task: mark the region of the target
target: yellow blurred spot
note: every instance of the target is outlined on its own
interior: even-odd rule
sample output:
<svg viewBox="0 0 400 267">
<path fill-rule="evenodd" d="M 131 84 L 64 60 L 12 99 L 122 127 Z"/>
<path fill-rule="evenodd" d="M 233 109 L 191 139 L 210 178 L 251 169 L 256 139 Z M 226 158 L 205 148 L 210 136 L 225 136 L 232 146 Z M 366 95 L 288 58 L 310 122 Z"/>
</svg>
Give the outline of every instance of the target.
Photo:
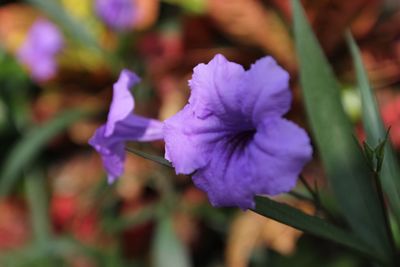
<svg viewBox="0 0 400 267">
<path fill-rule="evenodd" d="M 67 10 L 74 16 L 81 18 L 86 18 L 86 19 L 93 15 L 93 11 L 92 4 L 93 6 L 93 1 L 89 0 L 62 0 L 62 4 L 65 8 Z"/>
</svg>

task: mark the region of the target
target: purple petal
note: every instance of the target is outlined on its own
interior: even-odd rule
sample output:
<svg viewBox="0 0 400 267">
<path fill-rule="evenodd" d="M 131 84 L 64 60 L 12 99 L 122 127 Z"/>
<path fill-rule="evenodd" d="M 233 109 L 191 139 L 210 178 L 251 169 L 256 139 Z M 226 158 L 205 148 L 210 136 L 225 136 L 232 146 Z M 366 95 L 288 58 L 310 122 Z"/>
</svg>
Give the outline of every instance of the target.
<svg viewBox="0 0 400 267">
<path fill-rule="evenodd" d="M 191 95 L 189 99 L 189 102 L 193 108 L 195 115 L 201 118 L 205 118 L 211 114 L 222 116 L 231 115 L 238 110 L 239 101 L 242 96 L 238 94 L 242 91 L 239 89 L 243 84 L 243 80 L 245 72 L 242 66 L 228 61 L 224 56 L 218 54 L 207 64 L 200 64 L 195 67 L 192 78 L 189 82 L 191 90 Z"/>
<path fill-rule="evenodd" d="M 213 116 L 208 118 L 208 120 L 203 120 L 196 117 L 190 105 L 186 105 L 185 108 L 164 122 L 164 128 L 165 152 L 166 150 L 165 158 L 173 163 L 173 165 L 177 174 L 191 174 L 197 169 L 203 167 L 209 161 L 208 156 L 214 148 L 213 145 L 217 140 L 221 139 L 225 131 L 224 126 L 217 117 Z"/>
<path fill-rule="evenodd" d="M 113 98 L 108 115 L 106 127 L 105 135 L 108 136 L 112 135 L 116 124 L 120 121 L 124 120 L 127 116 L 133 112 L 134 108 L 134 99 L 130 90 L 130 88 L 140 82 L 140 78 L 134 73 L 128 70 L 124 69 L 120 74 L 118 81 L 114 84 L 113 89 Z"/>
<path fill-rule="evenodd" d="M 163 138 L 163 124 L 159 121 L 146 118 L 132 114 L 123 120 L 118 122 L 115 127 L 112 135 L 108 136 L 105 134 L 106 130 L 106 124 L 100 127 L 89 141 L 89 144 L 94 147 L 101 156 L 103 161 L 103 164 L 108 174 L 109 181 L 113 181 L 118 177 L 122 175 L 124 170 L 125 152 L 125 143 L 128 141 L 140 141 L 144 142 L 149 141 L 159 140 Z"/>
<path fill-rule="evenodd" d="M 89 144 L 96 149 L 96 151 L 100 154 L 105 168 L 108 174 L 109 182 L 115 181 L 115 179 L 123 174 L 123 166 L 125 159 L 125 154 L 124 143 L 118 138 L 108 138 L 104 136 L 105 129 L 104 125 L 98 129 L 89 141 Z"/>
<path fill-rule="evenodd" d="M 253 182 L 251 170 L 249 165 L 246 147 L 241 147 L 241 145 L 232 143 L 230 144 L 229 136 L 225 139 L 215 144 L 214 149 L 210 155 L 209 153 L 210 160 L 208 165 L 198 170 L 192 177 L 193 181 L 197 187 L 206 192 L 211 203 L 214 207 L 231 206 L 237 206 L 244 210 L 250 208 L 254 208 L 254 193 L 252 189 L 252 184 Z"/>
<path fill-rule="evenodd" d="M 272 57 L 265 57 L 260 59 L 252 65 L 250 69 L 246 71 L 239 65 L 229 61 L 223 56 L 218 54 L 207 64 L 200 64 L 194 68 L 193 77 L 189 83 L 191 88 L 191 95 L 189 101 L 193 108 L 197 117 L 204 118 L 212 114 L 222 117 L 230 117 L 228 120 L 243 121 L 243 117 L 256 122 L 266 116 L 282 116 L 289 110 L 291 101 L 291 93 L 289 89 L 289 76 L 287 72 L 279 66 Z"/>
<path fill-rule="evenodd" d="M 156 120 L 147 118 L 133 114 L 131 114 L 126 118 L 122 121 L 118 123 L 115 132 L 115 136 L 117 136 L 126 140 L 145 142 L 163 139 L 163 122 Z"/>
<path fill-rule="evenodd" d="M 281 116 L 287 113 L 290 107 L 291 99 L 291 93 L 289 89 L 289 76 L 287 72 L 278 65 L 272 57 L 264 57 L 256 61 L 246 73 L 245 75 L 246 89 L 241 94 L 241 111 L 246 114 L 256 123 L 266 117 L 275 116 Z"/>
<path fill-rule="evenodd" d="M 30 68 L 32 78 L 41 81 L 47 80 L 53 77 L 57 70 L 56 57 L 57 53 L 59 53 L 63 46 L 63 38 L 57 27 L 49 21 L 42 19 L 38 19 L 32 26 L 29 31 L 26 40 L 17 52 L 17 57 L 19 61 Z"/>
<path fill-rule="evenodd" d="M 54 59 L 45 55 L 40 57 L 38 54 L 36 60 L 32 60 L 32 62 L 35 62 L 34 66 L 35 67 L 31 69 L 31 75 L 35 80 L 42 81 L 48 80 L 56 74 L 57 66 L 57 64 Z"/>
<path fill-rule="evenodd" d="M 132 27 L 134 23 L 135 18 L 137 15 L 136 7 L 133 0 L 96 0 L 96 12 L 105 23 L 109 26 L 117 30 L 126 30 Z"/>
<path fill-rule="evenodd" d="M 255 194 L 262 194 L 275 195 L 281 193 L 290 191 L 295 186 L 299 175 L 304 166 L 312 157 L 312 149 L 309 138 L 305 131 L 295 124 L 283 118 L 272 118 L 266 120 L 259 126 L 252 142 L 249 143 L 248 150 L 249 161 L 252 167 L 254 178 L 254 184 L 253 189 Z"/>
<path fill-rule="evenodd" d="M 123 174 L 125 157 L 125 143 L 128 141 L 140 141 L 144 142 L 149 141 L 159 140 L 163 138 L 163 125 L 161 121 L 146 118 L 133 114 L 134 104 L 134 99 L 129 88 L 139 82 L 139 78 L 135 73 L 123 69 L 118 80 L 114 85 L 113 98 L 108 116 L 107 122 L 97 130 L 88 143 L 93 146 L 102 157 L 103 164 L 108 174 L 108 180 L 110 183 Z"/>
<path fill-rule="evenodd" d="M 62 48 L 64 44 L 63 38 L 61 33 L 59 29 L 51 22 L 44 19 L 40 18 L 33 24 L 29 32 L 28 38 L 31 44 L 34 48 L 47 53 L 48 54 L 55 54 L 59 52 Z"/>
<path fill-rule="evenodd" d="M 276 118 L 267 121 L 253 136 L 231 138 L 228 136 L 215 144 L 208 164 L 196 172 L 193 176 L 193 180 L 197 187 L 206 192 L 212 205 L 217 207 L 224 206 L 237 206 L 243 209 L 254 208 L 255 204 L 253 197 L 258 194 L 274 195 L 290 191 L 295 186 L 299 175 L 305 164 L 311 159 L 312 153 L 309 139 L 305 131 L 293 123 L 281 118 Z"/>
</svg>

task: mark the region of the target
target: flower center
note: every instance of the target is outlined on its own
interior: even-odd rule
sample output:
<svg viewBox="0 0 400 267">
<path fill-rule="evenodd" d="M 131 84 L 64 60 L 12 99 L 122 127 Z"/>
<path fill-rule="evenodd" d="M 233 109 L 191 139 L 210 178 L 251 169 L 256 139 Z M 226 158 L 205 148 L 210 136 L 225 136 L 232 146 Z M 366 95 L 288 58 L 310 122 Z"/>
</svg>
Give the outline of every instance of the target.
<svg viewBox="0 0 400 267">
<path fill-rule="evenodd" d="M 243 130 L 233 134 L 230 139 L 230 146 L 236 151 L 240 151 L 244 149 L 253 138 L 256 132 L 256 129 L 246 129 L 248 130 Z"/>
</svg>

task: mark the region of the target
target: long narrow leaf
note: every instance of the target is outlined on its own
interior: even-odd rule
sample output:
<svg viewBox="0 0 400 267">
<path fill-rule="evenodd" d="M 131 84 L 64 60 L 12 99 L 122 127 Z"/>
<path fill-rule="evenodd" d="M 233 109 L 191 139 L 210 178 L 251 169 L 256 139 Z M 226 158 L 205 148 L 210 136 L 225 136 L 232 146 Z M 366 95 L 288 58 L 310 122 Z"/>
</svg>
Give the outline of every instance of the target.
<svg viewBox="0 0 400 267">
<path fill-rule="evenodd" d="M 358 87 L 361 93 L 363 122 L 364 128 L 367 134 L 367 143 L 373 147 L 376 147 L 381 140 L 385 139 L 386 131 L 379 113 L 375 99 L 372 92 L 371 88 L 360 54 L 359 50 L 353 38 L 350 33 L 347 33 L 346 37 L 352 56 L 357 78 Z M 389 140 L 386 144 L 383 164 L 381 173 L 380 175 L 383 187 L 388 197 L 391 206 L 398 223 L 400 223 L 400 169 L 393 149 Z"/>
<path fill-rule="evenodd" d="M 297 54 L 299 59 L 300 77 L 305 104 L 309 120 L 317 146 L 319 150 L 329 181 L 342 212 L 353 231 L 381 256 L 386 258 L 389 263 L 392 258 L 390 242 L 385 227 L 383 214 L 380 208 L 379 199 L 373 184 L 371 174 L 357 144 L 352 137 L 352 127 L 344 112 L 341 104 L 338 84 L 332 71 L 308 23 L 303 10 L 298 0 L 292 0 L 294 19 L 294 30 Z"/>
<path fill-rule="evenodd" d="M 26 194 L 30 210 L 31 219 L 34 238 L 34 245 L 45 252 L 50 249 L 50 244 L 52 239 L 51 232 L 51 227 L 50 220 L 48 212 L 48 202 L 46 189 L 45 184 L 44 173 L 35 168 L 35 169 L 25 176 L 25 182 Z M 40 260 L 41 266 L 45 267 L 49 267 L 53 266 L 54 262 L 54 258 L 50 256 L 44 257 Z"/>
<path fill-rule="evenodd" d="M 8 194 L 19 178 L 23 169 L 25 169 L 39 153 L 49 140 L 61 132 L 71 124 L 91 114 L 90 112 L 79 109 L 73 109 L 64 112 L 46 124 L 32 130 L 25 135 L 12 149 L 2 166 L 0 177 L 0 196 Z"/>
<path fill-rule="evenodd" d="M 33 233 L 37 243 L 37 245 L 44 246 L 50 241 L 51 235 L 51 226 L 49 221 L 48 206 L 46 192 L 45 182 L 44 177 L 44 173 L 36 168 L 28 174 L 27 174 L 25 178 L 25 182 L 26 194 L 30 210 L 32 226 Z"/>
<path fill-rule="evenodd" d="M 377 259 L 373 252 L 366 246 L 364 242 L 352 233 L 341 229 L 317 217 L 308 215 L 297 209 L 285 204 L 280 203 L 268 198 L 257 196 L 256 199 L 256 207 L 253 211 L 259 214 L 295 228 L 318 237 L 335 242 L 346 247 L 354 250 L 371 258 Z"/>
</svg>

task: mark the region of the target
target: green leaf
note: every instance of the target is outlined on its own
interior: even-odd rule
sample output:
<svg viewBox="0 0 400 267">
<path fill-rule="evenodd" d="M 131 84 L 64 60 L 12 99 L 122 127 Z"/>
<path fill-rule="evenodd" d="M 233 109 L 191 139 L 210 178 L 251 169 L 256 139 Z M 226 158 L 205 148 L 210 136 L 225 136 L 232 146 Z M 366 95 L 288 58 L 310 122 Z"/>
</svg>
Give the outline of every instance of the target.
<svg viewBox="0 0 400 267">
<path fill-rule="evenodd" d="M 30 164 L 39 153 L 48 141 L 68 127 L 70 125 L 84 117 L 91 115 L 91 112 L 85 111 L 81 109 L 74 109 L 63 112 L 47 123 L 28 132 L 26 134 L 11 150 L 1 169 L 0 178 L 0 196 L 7 195 L 15 184 L 20 176 L 22 171 Z"/>
<path fill-rule="evenodd" d="M 339 205 L 344 216 L 354 232 L 370 246 L 381 257 L 385 257 L 389 263 L 392 258 L 391 248 L 389 238 L 386 232 L 383 213 L 380 209 L 380 202 L 372 180 L 372 175 L 357 144 L 352 137 L 352 126 L 345 114 L 340 100 L 339 87 L 332 70 L 308 23 L 302 7 L 298 0 L 292 0 L 294 19 L 294 32 L 300 72 L 300 80 L 309 121 L 317 147 L 319 151 L 331 186 L 334 192 L 335 198 Z"/>
<path fill-rule="evenodd" d="M 44 246 L 48 243 L 51 238 L 51 226 L 49 221 L 47 192 L 46 191 L 46 185 L 44 177 L 45 177 L 44 173 L 36 168 L 30 172 L 26 175 L 25 180 L 26 195 L 29 206 L 31 218 L 33 234 L 35 239 L 36 239 L 37 245 Z"/>
<path fill-rule="evenodd" d="M 48 198 L 46 190 L 45 175 L 36 168 L 26 175 L 25 180 L 26 195 L 29 206 L 30 211 L 31 221 L 34 239 L 34 244 L 39 248 L 44 251 L 50 250 L 50 242 L 52 241 L 50 220 L 48 212 Z M 54 257 L 49 255 L 43 258 L 40 265 L 44 267 L 48 266 L 49 267 L 54 265 Z"/>
<path fill-rule="evenodd" d="M 353 58 L 353 62 L 355 67 L 358 85 L 361 94 L 362 104 L 362 110 L 364 129 L 367 134 L 367 142 L 373 146 L 378 146 L 381 141 L 387 135 L 387 131 L 384 126 L 378 110 L 377 104 L 373 95 L 364 66 L 363 65 L 359 50 L 355 42 L 350 33 L 346 34 L 347 43 L 350 49 Z M 390 205 L 398 222 L 400 223 L 400 170 L 393 148 L 388 140 L 384 150 L 384 158 L 382 168 L 380 175 L 383 188 L 389 200 Z"/>
<path fill-rule="evenodd" d="M 335 242 L 346 247 L 356 251 L 375 260 L 380 260 L 376 256 L 361 239 L 352 233 L 344 230 L 331 224 L 320 218 L 306 214 L 300 210 L 265 197 L 257 196 L 256 199 L 256 207 L 253 211 L 259 214 L 295 228 L 318 237 Z"/>
<path fill-rule="evenodd" d="M 156 230 L 153 248 L 153 253 L 154 265 L 152 266 L 159 267 L 189 267 L 191 266 L 188 253 L 185 247 L 177 237 L 174 231 L 171 217 L 166 216 L 160 219 Z"/>
</svg>

